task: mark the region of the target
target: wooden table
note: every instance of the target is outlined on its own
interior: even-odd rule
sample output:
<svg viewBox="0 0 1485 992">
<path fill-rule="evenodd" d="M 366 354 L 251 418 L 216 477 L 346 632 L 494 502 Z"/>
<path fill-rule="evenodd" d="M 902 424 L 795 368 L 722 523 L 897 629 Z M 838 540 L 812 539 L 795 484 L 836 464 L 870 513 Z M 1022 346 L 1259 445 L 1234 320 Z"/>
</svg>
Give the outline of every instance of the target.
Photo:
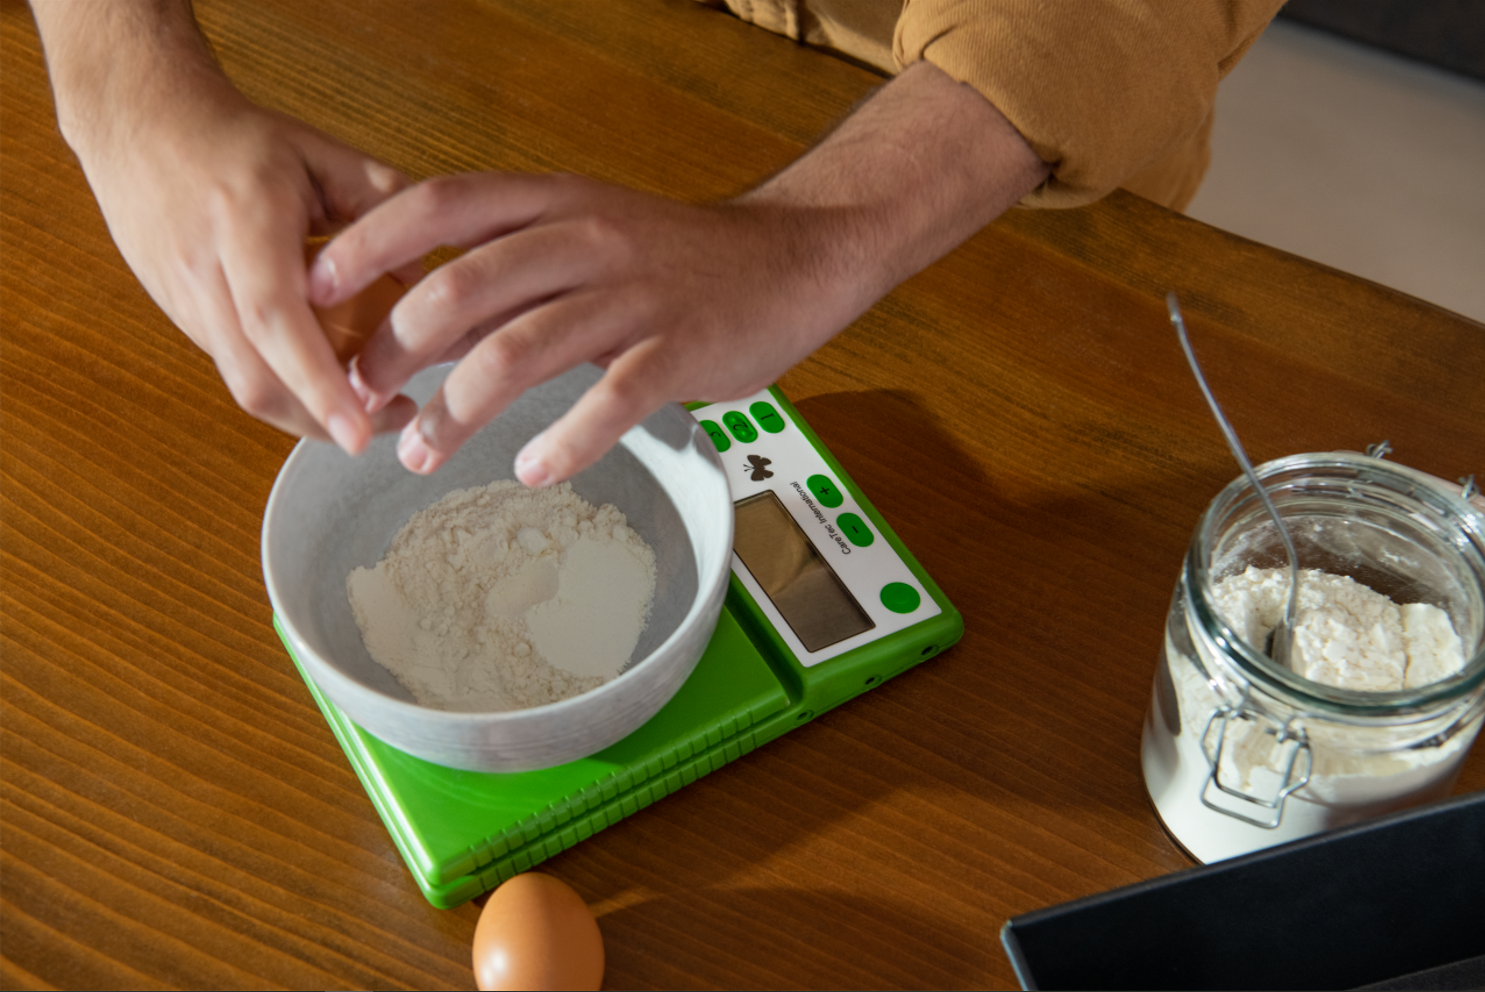
<svg viewBox="0 0 1485 992">
<path fill-rule="evenodd" d="M 1179 290 L 1208 373 L 1256 459 L 1391 439 L 1397 460 L 1451 479 L 1485 467 L 1485 326 L 1207 227 L 1120 193 L 1086 210 L 1013 213 L 904 286 L 781 381 L 790 396 L 967 617 L 967 634 L 954 650 L 689 787 L 546 864 L 593 905 L 608 943 L 608 986 L 1013 986 L 997 932 L 1009 916 L 1190 866 L 1159 826 L 1143 792 L 1137 748 L 1170 592 L 1198 512 L 1237 473 L 1186 371 L 1163 313 L 1163 292 Z M 4 809 L 3 984 L 16 987 L 468 987 L 476 904 L 445 912 L 427 906 L 273 631 L 259 569 L 259 524 L 270 484 L 294 441 L 238 412 L 207 359 L 166 321 L 123 265 L 56 125 L 32 21 L 23 3 L 5 0 L 3 126 Z M 471 169 L 569 170 L 697 201 L 730 194 L 784 164 L 879 81 L 869 73 L 684 0 L 200 3 L 198 12 L 227 69 L 249 94 L 375 153 L 415 177 Z M 1457 788 L 1485 788 L 1485 757 L 1478 750 Z"/>
</svg>

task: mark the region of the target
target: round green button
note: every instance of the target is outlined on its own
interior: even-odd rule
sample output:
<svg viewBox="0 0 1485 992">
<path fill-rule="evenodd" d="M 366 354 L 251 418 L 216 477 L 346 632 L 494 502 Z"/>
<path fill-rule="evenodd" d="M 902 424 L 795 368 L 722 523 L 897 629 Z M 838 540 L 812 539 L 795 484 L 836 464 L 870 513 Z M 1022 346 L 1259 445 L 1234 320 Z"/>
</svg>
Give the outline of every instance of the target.
<svg viewBox="0 0 1485 992">
<path fill-rule="evenodd" d="M 836 508 L 841 506 L 843 502 L 843 496 L 831 480 L 826 476 L 819 474 L 815 474 L 808 477 L 806 485 L 822 505 L 828 508 Z"/>
<path fill-rule="evenodd" d="M 856 514 L 850 512 L 840 513 L 836 519 L 836 523 L 840 530 L 851 543 L 858 547 L 866 548 L 874 542 L 875 537 L 869 526 Z"/>
<path fill-rule="evenodd" d="M 744 444 L 748 444 L 756 440 L 758 435 L 756 430 L 745 414 L 738 411 L 727 412 L 723 417 L 723 422 L 737 440 Z"/>
<path fill-rule="evenodd" d="M 918 608 L 921 602 L 921 597 L 918 591 L 910 585 L 899 582 L 893 582 L 884 586 L 880 593 L 881 602 L 890 611 L 900 614 L 910 614 Z"/>
</svg>

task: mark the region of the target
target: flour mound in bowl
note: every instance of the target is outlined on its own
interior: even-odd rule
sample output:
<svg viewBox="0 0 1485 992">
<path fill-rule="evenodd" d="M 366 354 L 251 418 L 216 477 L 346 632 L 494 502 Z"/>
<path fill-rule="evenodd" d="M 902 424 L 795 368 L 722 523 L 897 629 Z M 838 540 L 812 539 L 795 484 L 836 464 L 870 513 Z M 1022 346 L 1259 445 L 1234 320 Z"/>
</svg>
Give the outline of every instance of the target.
<svg viewBox="0 0 1485 992">
<path fill-rule="evenodd" d="M 356 568 L 347 578 L 348 597 L 369 655 L 396 677 L 422 705 L 451 711 L 508 711 L 547 704 L 586 692 L 617 676 L 630 659 L 648 619 L 656 585 L 655 554 L 611 503 L 595 508 L 565 484 L 535 491 L 510 480 L 486 486 L 457 490 L 412 515 L 375 568 Z"/>
</svg>

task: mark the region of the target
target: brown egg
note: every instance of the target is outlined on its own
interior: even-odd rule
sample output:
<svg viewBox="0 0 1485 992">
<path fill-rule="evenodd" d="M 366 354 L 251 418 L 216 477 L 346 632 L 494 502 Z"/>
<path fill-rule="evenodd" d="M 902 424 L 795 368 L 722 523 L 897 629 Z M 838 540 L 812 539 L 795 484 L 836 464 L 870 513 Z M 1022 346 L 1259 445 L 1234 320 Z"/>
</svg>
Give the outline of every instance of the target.
<svg viewBox="0 0 1485 992">
<path fill-rule="evenodd" d="M 406 290 L 406 286 L 384 273 L 354 297 L 329 308 L 312 308 L 338 359 L 345 365 L 359 351 Z M 329 239 L 325 238 L 309 238 L 305 245 L 306 266 L 310 264 Z"/>
<path fill-rule="evenodd" d="M 478 987 L 483 990 L 600 989 L 605 961 L 602 938 L 596 921 L 584 901 L 573 889 L 552 876 L 530 871 L 507 880 L 492 893 L 479 918 L 473 942 L 473 966 Z"/>
</svg>

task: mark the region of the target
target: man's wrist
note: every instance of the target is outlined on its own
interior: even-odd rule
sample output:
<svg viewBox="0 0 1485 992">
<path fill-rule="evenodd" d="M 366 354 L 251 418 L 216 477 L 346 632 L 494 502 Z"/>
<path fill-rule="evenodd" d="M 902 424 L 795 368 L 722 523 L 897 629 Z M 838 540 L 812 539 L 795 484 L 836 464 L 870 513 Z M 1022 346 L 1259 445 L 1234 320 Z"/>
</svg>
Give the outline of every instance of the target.
<svg viewBox="0 0 1485 992">
<path fill-rule="evenodd" d="M 183 95 L 232 89 L 195 22 L 189 0 L 32 0 L 32 7 L 43 42 L 61 133 L 81 159 L 129 135 L 141 115 L 150 116 Z"/>
<path fill-rule="evenodd" d="M 734 202 L 737 207 L 775 216 L 781 234 L 796 256 L 785 260 L 830 290 L 855 299 L 863 308 L 988 224 L 1044 180 L 1050 167 L 1041 161 L 1002 114 L 980 94 L 928 63 L 912 65 L 792 165 Z"/>
</svg>

